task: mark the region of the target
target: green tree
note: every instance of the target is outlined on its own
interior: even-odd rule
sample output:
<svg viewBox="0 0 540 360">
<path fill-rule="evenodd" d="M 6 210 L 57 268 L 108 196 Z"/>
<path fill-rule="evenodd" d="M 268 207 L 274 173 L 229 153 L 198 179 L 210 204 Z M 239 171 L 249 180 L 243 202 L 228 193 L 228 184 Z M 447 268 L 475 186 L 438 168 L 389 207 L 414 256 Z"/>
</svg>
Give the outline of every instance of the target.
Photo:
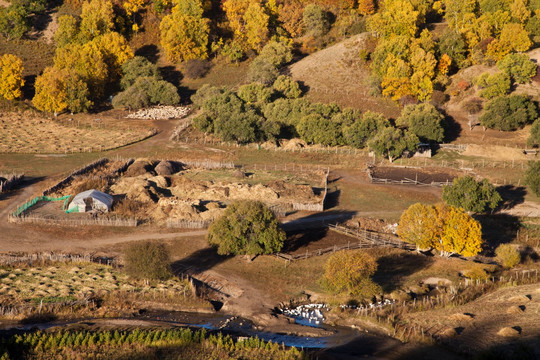
<svg viewBox="0 0 540 360">
<path fill-rule="evenodd" d="M 497 97 L 508 94 L 511 88 L 511 82 L 510 78 L 505 72 L 492 74 L 485 73 L 481 75 L 474 79 L 474 83 L 483 90 L 480 92 L 480 96 L 487 99 L 491 99 Z"/>
<path fill-rule="evenodd" d="M 264 118 L 251 109 L 241 112 L 235 112 L 222 114 L 214 119 L 214 133 L 225 141 L 233 141 L 244 144 L 261 140 L 260 126 L 263 124 Z"/>
<path fill-rule="evenodd" d="M 19 39 L 29 30 L 30 30 L 31 26 L 29 19 L 29 14 L 26 8 L 22 4 L 18 3 L 14 3 L 6 7 L 0 7 L 0 33 L 5 36 L 8 40 L 12 38 Z"/>
<path fill-rule="evenodd" d="M 527 140 L 527 145 L 530 146 L 536 146 L 536 147 L 540 146 L 540 120 L 538 119 L 536 120 L 535 120 L 530 130 L 530 134 L 528 139 Z"/>
<path fill-rule="evenodd" d="M 323 8 L 316 4 L 309 4 L 304 8 L 303 15 L 303 20 L 304 28 L 306 33 L 315 37 L 323 36 L 329 31 L 330 27 L 330 23 L 327 15 Z"/>
<path fill-rule="evenodd" d="M 292 79 L 292 77 L 285 75 L 281 75 L 274 81 L 273 86 L 274 90 L 275 90 L 283 96 L 290 99 L 298 98 L 303 94 L 298 83 Z"/>
<path fill-rule="evenodd" d="M 494 99 L 487 103 L 484 113 L 479 118 L 481 125 L 490 128 L 506 131 L 512 131 L 522 127 L 526 124 L 535 120 L 538 116 L 536 105 L 526 96 L 522 95 L 511 95 L 509 96 L 502 96 Z"/>
<path fill-rule="evenodd" d="M 438 45 L 439 55 L 447 54 L 453 62 L 451 66 L 455 66 L 459 69 L 464 67 L 468 64 L 467 59 L 467 47 L 465 42 L 461 34 L 454 30 L 450 29 L 446 29 L 441 35 L 439 39 Z"/>
<path fill-rule="evenodd" d="M 525 183 L 529 188 L 536 196 L 540 196 L 540 162 L 529 161 L 528 167 L 525 173 Z"/>
<path fill-rule="evenodd" d="M 270 102 L 271 98 L 273 94 L 273 90 L 259 83 L 249 84 L 240 86 L 237 93 L 238 97 L 248 104 L 253 104 L 263 106 Z"/>
<path fill-rule="evenodd" d="M 423 142 L 441 142 L 444 138 L 444 115 L 437 110 L 434 106 L 428 103 L 424 103 L 416 105 L 407 105 L 402 112 L 401 116 L 397 119 L 396 124 L 401 126 L 405 126 Z"/>
<path fill-rule="evenodd" d="M 481 181 L 476 181 L 473 177 L 466 175 L 468 176 L 459 177 L 454 179 L 451 186 L 443 186 L 443 192 L 442 199 L 449 205 L 462 208 L 466 211 L 478 213 L 484 213 L 490 210 L 493 211 L 502 202 L 502 198 L 496 189 L 486 178 Z"/>
<path fill-rule="evenodd" d="M 298 132 L 303 140 L 311 144 L 319 144 L 327 146 L 334 146 L 342 144 L 343 140 L 342 139 L 341 124 L 333 121 L 317 113 L 312 113 L 302 118 L 296 127 L 297 132 Z"/>
<path fill-rule="evenodd" d="M 163 243 L 162 244 L 151 242 L 136 242 L 127 246 L 124 254 L 125 270 L 128 275 L 134 278 L 148 280 L 165 280 L 171 277 L 170 258 L 169 252 Z"/>
<path fill-rule="evenodd" d="M 64 75 L 63 80 L 66 97 L 65 100 L 68 109 L 73 113 L 87 112 L 93 105 L 93 103 L 90 99 L 90 92 L 86 83 L 77 73 L 71 73 L 68 71 L 64 71 Z"/>
<path fill-rule="evenodd" d="M 15 55 L 11 54 L 5 54 L 0 57 L 0 96 L 1 96 L 8 100 L 12 100 L 21 97 L 22 93 L 21 89 L 25 82 L 22 74 L 24 70 L 22 60 Z"/>
<path fill-rule="evenodd" d="M 410 131 L 405 131 L 391 127 L 384 127 L 378 131 L 372 139 L 368 141 L 368 147 L 376 153 L 377 155 L 387 157 L 391 162 L 396 158 L 402 155 L 405 150 L 414 151 L 417 149 L 419 141 L 418 137 Z"/>
<path fill-rule="evenodd" d="M 160 104 L 161 105 L 172 105 L 177 104 L 180 100 L 177 89 L 173 84 L 155 77 L 139 77 L 133 84 L 124 91 L 116 95 L 113 99 L 113 107 L 118 108 L 126 107 L 132 109 L 146 107 L 150 105 Z"/>
<path fill-rule="evenodd" d="M 521 262 L 521 256 L 519 251 L 511 244 L 501 244 L 496 248 L 495 252 L 497 259 L 504 267 L 508 268 L 512 268 L 517 265 Z"/>
<path fill-rule="evenodd" d="M 150 77 L 158 79 L 156 80 L 161 80 L 161 77 L 159 73 L 158 67 L 145 58 L 141 56 L 135 56 L 125 62 L 122 66 L 122 71 L 123 75 L 120 82 L 122 89 L 126 89 L 135 83 L 136 80 L 141 77 Z"/>
<path fill-rule="evenodd" d="M 371 296 L 380 292 L 381 288 L 373 282 L 371 278 L 377 270 L 377 263 L 373 257 L 367 253 L 360 251 L 352 251 L 342 250 L 332 255 L 325 264 L 325 272 L 321 283 L 330 291 L 336 293 L 346 292 L 351 295 L 358 295 Z"/>
<path fill-rule="evenodd" d="M 379 131 L 384 128 L 391 126 L 390 122 L 381 114 L 369 111 L 367 111 L 361 118 L 355 121 L 352 125 L 345 128 L 344 131 L 344 136 L 348 144 L 356 148 L 363 148 L 367 146 L 367 142 Z"/>
<path fill-rule="evenodd" d="M 497 67 L 502 71 L 508 75 L 513 81 L 520 84 L 524 84 L 530 82 L 532 77 L 536 76 L 537 66 L 534 62 L 533 63 L 527 54 L 521 54 L 513 53 L 507 55 L 501 60 L 497 63 Z"/>
<path fill-rule="evenodd" d="M 250 255 L 271 254 L 281 250 L 286 237 L 285 233 L 280 227 L 275 215 L 262 203 L 258 201 L 238 201 L 229 205 L 225 211 L 222 217 L 213 222 L 208 229 L 207 239 L 209 244 L 217 248 L 218 255 Z"/>
</svg>

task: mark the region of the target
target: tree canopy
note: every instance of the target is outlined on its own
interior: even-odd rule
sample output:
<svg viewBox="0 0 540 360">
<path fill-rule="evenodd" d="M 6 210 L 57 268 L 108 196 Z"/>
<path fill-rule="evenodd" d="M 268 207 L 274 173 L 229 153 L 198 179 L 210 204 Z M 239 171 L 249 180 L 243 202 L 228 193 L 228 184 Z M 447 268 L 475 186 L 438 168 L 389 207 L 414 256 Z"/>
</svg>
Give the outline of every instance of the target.
<svg viewBox="0 0 540 360">
<path fill-rule="evenodd" d="M 11 54 L 5 54 L 0 57 L 0 95 L 8 100 L 12 100 L 22 96 L 22 87 L 25 82 L 22 73 L 24 71 L 22 60 L 16 56 Z"/>
<path fill-rule="evenodd" d="M 538 115 L 536 106 L 526 95 L 510 95 L 496 98 L 486 104 L 484 112 L 479 119 L 482 126 L 499 130 L 508 131 L 512 131 L 520 128 L 536 119 Z"/>
<path fill-rule="evenodd" d="M 525 183 L 529 188 L 536 196 L 540 196 L 540 162 L 536 161 L 530 161 L 527 169 L 525 173 Z"/>
<path fill-rule="evenodd" d="M 280 227 L 275 215 L 262 203 L 258 201 L 238 201 L 229 205 L 225 211 L 222 217 L 214 221 L 209 227 L 207 237 L 209 244 L 217 248 L 218 255 L 239 255 L 243 254 L 250 255 L 270 254 L 281 250 L 286 237 L 284 232 Z"/>
<path fill-rule="evenodd" d="M 368 141 L 368 147 L 378 155 L 386 157 L 392 162 L 393 160 L 402 155 L 405 150 L 414 151 L 418 148 L 419 139 L 414 133 L 391 127 L 384 127 L 379 129 L 372 139 Z"/>
<path fill-rule="evenodd" d="M 325 271 L 322 282 L 325 287 L 332 292 L 337 293 L 346 292 L 352 295 L 358 295 L 358 294 L 370 296 L 380 291 L 380 287 L 372 282 L 371 277 L 377 269 L 377 263 L 371 255 L 361 251 L 354 251 L 342 250 L 332 255 L 325 264 Z"/>
<path fill-rule="evenodd" d="M 396 124 L 403 126 L 405 126 L 423 142 L 441 142 L 444 138 L 444 129 L 443 125 L 445 120 L 444 115 L 439 112 L 433 105 L 426 103 L 415 105 L 407 105 L 402 112 L 401 116 L 397 119 Z"/>
<path fill-rule="evenodd" d="M 491 210 L 492 212 L 503 201 L 500 195 L 493 185 L 485 178 L 481 181 L 477 181 L 472 177 L 468 175 L 453 179 L 452 185 L 444 186 L 442 198 L 448 205 L 450 205 L 462 208 L 466 211 L 480 213 L 484 213 Z"/>
<path fill-rule="evenodd" d="M 402 240 L 416 245 L 418 250 L 425 250 L 434 249 L 439 251 L 440 255 L 448 257 L 454 254 L 459 254 L 465 256 L 473 256 L 480 252 L 482 247 L 482 236 L 480 224 L 462 209 L 442 204 L 432 205 L 425 205 L 417 203 L 409 207 L 402 215 L 400 219 L 397 232 Z"/>
</svg>

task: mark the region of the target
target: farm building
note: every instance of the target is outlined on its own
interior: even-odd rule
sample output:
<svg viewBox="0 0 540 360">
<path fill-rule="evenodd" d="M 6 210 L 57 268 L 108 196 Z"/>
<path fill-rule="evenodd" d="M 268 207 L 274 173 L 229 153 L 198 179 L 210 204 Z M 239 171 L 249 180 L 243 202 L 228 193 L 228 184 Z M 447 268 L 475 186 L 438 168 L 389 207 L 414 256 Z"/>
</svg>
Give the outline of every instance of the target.
<svg viewBox="0 0 540 360">
<path fill-rule="evenodd" d="M 111 208 L 113 203 L 113 197 L 110 195 L 94 189 L 92 189 L 80 193 L 75 196 L 69 205 L 68 212 L 87 212 L 95 210 L 104 212 L 108 212 Z"/>
</svg>

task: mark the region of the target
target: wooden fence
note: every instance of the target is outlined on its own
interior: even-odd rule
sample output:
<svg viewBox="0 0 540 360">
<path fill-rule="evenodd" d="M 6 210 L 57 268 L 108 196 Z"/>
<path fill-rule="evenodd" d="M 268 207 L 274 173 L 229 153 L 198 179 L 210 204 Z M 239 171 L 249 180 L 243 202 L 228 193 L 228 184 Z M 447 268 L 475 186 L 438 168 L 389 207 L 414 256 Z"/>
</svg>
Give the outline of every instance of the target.
<svg viewBox="0 0 540 360">
<path fill-rule="evenodd" d="M 178 228 L 199 229 L 203 229 L 208 228 L 211 222 L 210 220 L 200 221 L 191 220 L 177 219 L 169 219 L 171 218 L 167 219 L 167 227 L 170 228 Z"/>
<path fill-rule="evenodd" d="M 115 258 L 101 257 L 95 257 L 90 254 L 76 254 L 62 253 L 43 252 L 39 253 L 27 253 L 5 254 L 0 254 L 0 265 L 12 265 L 27 264 L 32 267 L 32 263 L 60 262 L 65 263 L 91 262 L 109 265 L 117 265 L 117 261 Z"/>
<path fill-rule="evenodd" d="M 96 168 L 105 164 L 109 161 L 107 158 L 101 158 L 79 169 L 74 171 L 70 174 L 58 182 L 47 189 L 43 191 L 43 197 L 58 190 L 67 185 L 72 181 L 73 177 L 84 174 Z"/>
<path fill-rule="evenodd" d="M 373 177 L 371 173 L 371 169 L 368 167 L 367 173 L 371 183 L 378 184 L 383 184 L 406 185 L 429 186 L 441 187 L 444 186 L 449 186 L 453 184 L 447 180 L 446 182 L 440 182 L 422 183 L 417 180 L 407 179 L 397 180 Z"/>
<path fill-rule="evenodd" d="M 31 215 L 22 215 L 18 216 L 8 215 L 8 222 L 15 223 L 34 223 L 52 225 L 80 226 L 87 225 L 111 226 L 126 227 L 136 227 L 138 223 L 137 219 L 105 218 L 67 219 L 59 218 L 48 218 Z"/>
<path fill-rule="evenodd" d="M 7 175 L 5 176 L 6 180 L 4 181 L 0 181 L 0 193 L 7 191 L 22 181 L 24 177 L 24 174 L 13 174 L 11 175 Z"/>
</svg>

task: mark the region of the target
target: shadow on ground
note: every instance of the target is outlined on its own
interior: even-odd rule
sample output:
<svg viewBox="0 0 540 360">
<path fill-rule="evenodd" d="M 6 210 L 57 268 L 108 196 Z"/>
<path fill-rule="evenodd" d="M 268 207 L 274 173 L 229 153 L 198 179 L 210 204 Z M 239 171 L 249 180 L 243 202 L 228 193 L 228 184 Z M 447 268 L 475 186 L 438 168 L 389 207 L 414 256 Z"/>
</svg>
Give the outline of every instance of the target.
<svg viewBox="0 0 540 360">
<path fill-rule="evenodd" d="M 408 276 L 413 274 L 427 267 L 433 263 L 434 259 L 425 255 L 413 253 L 405 253 L 401 252 L 383 256 L 378 259 L 378 267 L 376 272 L 373 277 L 373 280 L 380 285 L 385 293 L 389 293 L 402 287 L 404 279 Z"/>
</svg>

